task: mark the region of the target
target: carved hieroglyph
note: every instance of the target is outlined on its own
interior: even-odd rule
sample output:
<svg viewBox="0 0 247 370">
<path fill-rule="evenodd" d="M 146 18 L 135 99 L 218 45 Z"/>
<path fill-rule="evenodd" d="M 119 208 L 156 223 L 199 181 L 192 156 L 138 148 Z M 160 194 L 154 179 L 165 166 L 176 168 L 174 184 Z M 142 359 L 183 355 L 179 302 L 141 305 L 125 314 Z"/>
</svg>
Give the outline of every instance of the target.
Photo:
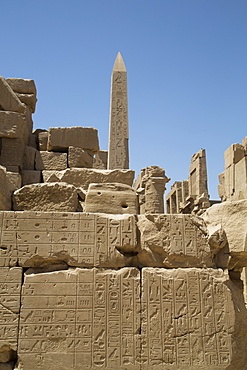
<svg viewBox="0 0 247 370">
<path fill-rule="evenodd" d="M 18 329 L 19 325 L 20 296 L 21 285 L 22 281 L 22 270 L 20 267 L 16 267 L 10 268 L 5 267 L 0 269 L 0 369 L 1 367 L 1 362 L 6 362 L 16 358 L 15 354 L 12 352 L 17 350 Z"/>
<path fill-rule="evenodd" d="M 56 369 L 63 370 L 74 369 L 79 370 L 104 368 L 105 369 L 140 369 L 140 346 L 139 342 L 140 322 L 140 302 L 139 281 L 140 277 L 139 270 L 135 268 L 125 268 L 118 270 L 78 269 L 26 276 L 23 287 L 18 351 L 20 367 L 26 370 L 39 370 Z"/>
<path fill-rule="evenodd" d="M 228 278 L 228 273 L 221 270 L 207 269 L 177 269 L 171 270 L 163 269 L 146 268 L 142 269 L 143 283 L 142 306 L 142 369 L 196 369 L 226 369 L 230 365 L 229 369 L 244 369 L 245 359 L 245 334 L 246 326 L 243 314 L 245 310 L 241 293 Z M 233 308 L 235 303 L 237 308 Z M 238 321 L 241 316 L 242 321 Z"/>
<path fill-rule="evenodd" d="M 112 73 L 111 90 L 110 113 L 110 128 L 109 135 L 108 156 L 108 160 L 107 169 L 129 169 L 128 137 L 128 114 L 127 91 L 127 74 L 123 59 L 120 53 L 118 53 L 115 62 Z"/>
<path fill-rule="evenodd" d="M 1 222 L 0 266 L 12 266 L 16 264 L 18 259 L 19 265 L 26 267 L 46 267 L 52 264 L 58 264 L 62 262 L 72 266 L 122 267 L 130 264 L 137 248 L 136 228 L 135 217 L 131 215 L 112 215 L 83 213 L 41 212 L 0 212 Z"/>
</svg>

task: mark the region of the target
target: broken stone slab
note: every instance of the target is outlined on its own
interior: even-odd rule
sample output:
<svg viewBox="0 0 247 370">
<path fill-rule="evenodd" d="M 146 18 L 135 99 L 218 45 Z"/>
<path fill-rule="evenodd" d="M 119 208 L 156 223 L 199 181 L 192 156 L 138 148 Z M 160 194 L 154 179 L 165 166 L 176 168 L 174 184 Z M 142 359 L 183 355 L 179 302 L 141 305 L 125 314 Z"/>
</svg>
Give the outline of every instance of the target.
<svg viewBox="0 0 247 370">
<path fill-rule="evenodd" d="M 36 86 L 34 80 L 30 79 L 12 78 L 7 78 L 6 81 L 8 84 L 13 90 L 15 92 L 27 94 L 32 94 L 36 95 Z"/>
<path fill-rule="evenodd" d="M 133 261 L 138 251 L 138 247 L 135 215 L 110 215 L 102 214 L 63 212 L 43 212 L 25 211 L 23 212 L 1 212 L 1 232 L 0 257 L 2 252 L 2 265 L 8 265 L 13 259 L 13 251 L 18 250 L 18 264 L 24 267 L 40 268 L 43 269 L 52 266 L 58 266 L 64 263 L 66 266 L 83 267 L 105 267 L 116 268 L 133 265 Z M 17 263 L 17 255 L 16 253 L 14 262 Z"/>
<path fill-rule="evenodd" d="M 27 370 L 38 370 L 56 369 L 63 370 L 96 369 L 100 368 L 109 369 L 140 369 L 140 274 L 137 268 L 124 268 L 119 270 L 89 269 L 77 269 L 72 270 L 26 275 L 23 286 L 18 349 L 19 368 Z M 36 361 L 40 357 L 43 361 Z"/>
<path fill-rule="evenodd" d="M 244 306 L 242 293 L 229 278 L 227 271 L 224 272 L 220 269 L 198 269 L 194 268 L 186 269 L 171 269 L 143 268 L 142 273 L 142 325 L 141 330 L 142 346 L 142 358 L 141 369 L 187 369 L 191 370 L 246 369 L 246 310 Z"/>
<path fill-rule="evenodd" d="M 91 156 L 85 151 L 81 148 L 77 147 L 72 147 L 71 145 L 68 149 L 68 167 L 73 168 L 92 168 L 93 166 L 93 157 Z"/>
<path fill-rule="evenodd" d="M 25 106 L 18 98 L 12 89 L 2 76 L 0 76 L 0 106 L 3 110 L 22 113 L 25 111 Z"/>
<path fill-rule="evenodd" d="M 139 215 L 137 225 L 140 232 L 140 242 L 141 250 L 137 257 L 141 266 L 149 266 L 170 268 L 183 267 L 210 267 L 214 266 L 213 259 L 213 254 L 210 248 L 207 238 L 206 226 L 200 217 L 189 215 L 155 215 Z"/>
<path fill-rule="evenodd" d="M 26 104 L 30 109 L 32 113 L 35 113 L 36 105 L 37 100 L 36 95 L 32 94 L 28 94 L 18 93 L 16 91 L 16 95 L 22 103 Z"/>
<path fill-rule="evenodd" d="M 22 186 L 38 183 L 42 182 L 41 181 L 41 171 L 33 170 L 22 170 L 21 173 L 22 182 Z"/>
<path fill-rule="evenodd" d="M 85 212 L 99 213 L 120 214 L 137 214 L 137 196 L 135 190 L 130 186 L 125 184 L 115 183 L 101 183 L 95 184 L 93 183 L 89 185 L 85 200 Z"/>
<path fill-rule="evenodd" d="M 63 171 L 41 171 L 45 182 L 53 181 L 54 178 L 58 181 L 66 182 L 75 186 L 76 187 L 81 187 L 86 191 L 90 183 L 119 183 L 128 185 L 132 187 L 134 176 L 134 170 L 103 170 L 83 168 L 73 168 L 71 169 L 67 169 Z"/>
<path fill-rule="evenodd" d="M 62 152 L 68 150 L 69 146 L 78 147 L 91 150 L 95 153 L 99 150 L 98 134 L 98 130 L 94 128 L 90 127 L 74 127 L 68 128 L 61 127 L 57 128 L 50 128 L 48 132 L 48 143 L 47 145 L 48 151 L 58 151 Z"/>
<path fill-rule="evenodd" d="M 22 281 L 22 268 L 18 267 L 14 267 L 10 268 L 6 267 L 1 267 L 0 270 L 0 363 L 6 363 L 12 360 L 16 359 L 17 344 L 19 323 L 20 299 L 20 293 Z"/>
<path fill-rule="evenodd" d="M 18 138 L 16 139 L 6 138 L 2 138 L 0 139 L 1 145 L 0 164 L 6 167 L 9 171 L 9 166 L 17 166 L 20 168 L 24 167 L 23 166 L 24 154 L 25 148 L 25 144 L 22 139 Z"/>
<path fill-rule="evenodd" d="M 221 229 L 225 232 L 227 244 L 227 248 L 223 251 L 225 255 L 229 257 L 228 265 L 228 269 L 236 269 L 241 268 L 247 265 L 247 251 L 246 247 L 247 243 L 247 238 L 246 234 L 247 226 L 247 200 L 242 200 L 238 201 L 225 202 L 214 205 L 207 210 L 203 216 L 205 222 L 208 230 L 209 236 L 211 236 L 217 229 Z"/>
<path fill-rule="evenodd" d="M 78 205 L 78 198 L 76 189 L 73 185 L 69 185 L 66 183 L 61 182 L 59 183 L 47 183 L 27 185 L 24 186 L 13 193 L 13 209 L 17 211 L 29 210 L 38 211 L 53 211 L 76 212 Z"/>
<path fill-rule="evenodd" d="M 67 153 L 52 152 L 46 151 L 40 151 L 37 156 L 36 158 L 36 162 L 35 166 L 36 170 L 54 170 L 58 171 L 63 170 L 67 168 Z"/>
<path fill-rule="evenodd" d="M 27 140 L 28 134 L 26 123 L 23 117 L 20 113 L 7 111 L 1 111 L 0 109 L 0 137 L 5 138 L 22 138 L 23 140 Z"/>
</svg>

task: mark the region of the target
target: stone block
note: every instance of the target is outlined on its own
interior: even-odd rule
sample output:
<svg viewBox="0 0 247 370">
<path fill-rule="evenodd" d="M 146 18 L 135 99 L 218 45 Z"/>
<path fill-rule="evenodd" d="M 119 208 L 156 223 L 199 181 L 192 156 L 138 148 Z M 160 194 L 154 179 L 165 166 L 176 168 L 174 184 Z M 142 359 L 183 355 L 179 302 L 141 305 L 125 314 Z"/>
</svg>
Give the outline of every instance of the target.
<svg viewBox="0 0 247 370">
<path fill-rule="evenodd" d="M 104 170 L 81 168 L 74 168 L 72 169 L 67 169 L 63 171 L 54 171 L 52 174 L 52 171 L 42 171 L 43 177 L 45 182 L 53 181 L 54 176 L 62 182 L 66 182 L 75 186 L 76 187 L 81 187 L 86 191 L 90 183 L 110 183 L 114 182 L 124 184 L 131 186 L 133 182 L 134 176 L 134 170 Z"/>
<path fill-rule="evenodd" d="M 213 205 L 202 216 L 207 226 L 209 238 L 217 229 L 222 229 L 226 235 L 227 245 L 222 252 L 224 258 L 228 257 L 228 263 L 226 267 L 230 270 L 235 268 L 238 269 L 247 266 L 246 234 L 247 226 L 247 200 L 242 200 L 238 201 L 228 201 Z"/>
<path fill-rule="evenodd" d="M 0 106 L 3 110 L 22 113 L 25 111 L 25 106 L 18 98 L 12 89 L 1 75 L 0 78 Z"/>
<path fill-rule="evenodd" d="M 245 155 L 247 155 L 247 135 L 242 141 L 242 146 L 244 147 L 245 151 Z"/>
<path fill-rule="evenodd" d="M 93 157 L 91 156 L 85 151 L 81 148 L 77 147 L 74 147 L 70 146 L 68 150 L 68 167 L 73 168 L 92 168 L 93 166 Z"/>
<path fill-rule="evenodd" d="M 30 109 L 32 113 L 35 113 L 37 98 L 36 100 L 36 95 L 32 94 L 28 94 L 18 93 L 16 91 L 16 95 L 22 103 L 26 104 Z"/>
<path fill-rule="evenodd" d="M 54 170 L 58 171 L 63 170 L 67 168 L 67 153 L 52 152 L 44 151 L 39 151 L 41 152 L 37 153 L 36 162 L 35 166 L 36 170 Z"/>
<path fill-rule="evenodd" d="M 23 114 L 24 119 L 25 119 L 29 134 L 32 134 L 33 128 L 33 124 L 32 115 L 31 108 L 30 110 L 29 106 L 25 106 L 25 112 Z"/>
<path fill-rule="evenodd" d="M 235 184 L 234 188 L 235 192 L 235 199 L 232 200 L 238 200 L 247 199 L 247 156 L 244 156 L 235 166 Z"/>
<path fill-rule="evenodd" d="M 21 173 L 22 182 L 22 186 L 28 185 L 36 183 L 40 183 L 41 181 L 41 171 L 33 170 L 22 170 Z"/>
<path fill-rule="evenodd" d="M 76 369 L 136 369 L 140 370 L 140 313 L 139 270 L 134 268 L 124 268 L 120 270 L 78 269 L 72 270 L 47 273 L 26 275 L 22 292 L 22 306 L 21 310 L 18 352 L 19 364 L 26 370 L 38 370 L 57 369 L 61 370 Z M 43 361 L 36 361 L 40 357 Z"/>
<path fill-rule="evenodd" d="M 14 192 L 13 197 L 13 209 L 19 211 L 26 210 L 43 211 L 47 211 L 76 212 L 78 205 L 78 198 L 76 189 L 73 185 L 69 185 L 65 183 L 45 183 L 41 184 L 24 185 L 21 189 Z"/>
<path fill-rule="evenodd" d="M 60 152 L 68 150 L 69 146 L 78 147 L 91 150 L 96 153 L 99 149 L 98 135 L 98 131 L 94 128 L 88 127 L 72 127 L 70 128 L 50 128 L 48 134 L 48 150 L 60 151 Z"/>
<path fill-rule="evenodd" d="M 0 109 L 0 137 L 3 138 L 21 138 L 24 140 L 28 135 L 26 124 L 25 120 L 24 120 L 22 115 L 20 113 L 7 111 L 1 111 Z"/>
<path fill-rule="evenodd" d="M 37 139 L 36 135 L 33 134 L 29 134 L 28 141 L 28 146 L 32 146 L 33 148 L 37 149 L 38 145 L 37 144 Z"/>
<path fill-rule="evenodd" d="M 35 166 L 35 162 L 36 154 L 38 151 L 34 147 L 30 146 L 26 146 L 25 149 L 24 153 L 23 166 L 23 170 L 34 170 Z"/>
<path fill-rule="evenodd" d="M 13 78 L 7 78 L 6 81 L 8 84 L 13 90 L 15 92 L 27 94 L 32 94 L 36 95 L 36 88 L 34 80 L 29 79 Z"/>
<path fill-rule="evenodd" d="M 137 225 L 140 232 L 140 240 L 141 250 L 137 257 L 140 265 L 145 266 L 172 268 L 183 267 L 210 267 L 214 266 L 213 259 L 213 253 L 210 248 L 207 238 L 207 232 L 205 223 L 200 217 L 189 215 L 177 215 L 162 214 L 158 215 L 139 215 Z"/>
<path fill-rule="evenodd" d="M 48 131 L 42 131 L 38 133 L 38 140 L 39 150 L 42 151 L 47 151 L 48 134 Z"/>
<path fill-rule="evenodd" d="M 93 168 L 102 169 L 107 169 L 107 163 L 108 155 L 108 151 L 99 150 L 97 154 L 96 152 L 94 159 L 93 157 Z"/>
<path fill-rule="evenodd" d="M 117 183 L 100 183 L 96 184 L 92 183 L 89 186 L 85 201 L 85 212 L 101 213 L 118 214 L 137 214 L 137 197 L 136 193 L 133 188 L 128 185 Z"/>
<path fill-rule="evenodd" d="M 9 267 L 1 267 L 0 270 L 0 337 L 0 365 L 9 361 L 16 359 L 17 344 L 18 338 L 19 319 L 20 303 L 20 293 L 22 281 L 22 269 L 19 267 L 7 268 Z"/>
<path fill-rule="evenodd" d="M 233 144 L 224 152 L 225 168 L 226 169 L 233 164 L 235 164 L 239 162 L 244 156 L 245 155 L 245 151 L 244 147 L 240 144 L 236 143 L 237 144 Z"/>
<path fill-rule="evenodd" d="M 13 172 L 7 171 L 7 174 L 8 178 L 13 185 L 13 191 L 14 191 L 21 187 L 22 179 L 20 174 L 16 172 Z"/>
<path fill-rule="evenodd" d="M 61 172 L 59 171 L 55 171 L 43 170 L 42 173 L 43 180 L 45 183 L 48 182 L 58 182 L 62 181 L 60 179 Z"/>
<path fill-rule="evenodd" d="M 99 215 L 87 213 L 43 212 L 26 211 L 22 212 L 0 212 L 1 232 L 0 265 L 7 266 L 12 262 L 17 263 L 17 249 L 18 251 L 18 264 L 25 267 L 44 268 L 61 265 L 79 267 L 104 267 L 117 268 L 131 265 L 137 253 L 138 248 L 135 217 L 132 215 Z"/>
<path fill-rule="evenodd" d="M 14 186 L 14 185 L 10 180 L 9 178 L 6 170 L 5 167 L 1 166 L 0 167 L 0 210 L 11 210 L 12 206 L 12 204 L 11 197 Z"/>
<path fill-rule="evenodd" d="M 25 147 L 23 140 L 19 139 L 2 138 L 0 139 L 1 143 L 1 147 L 0 162 L 1 165 L 6 167 L 9 171 L 9 166 L 17 166 L 21 169 L 23 167 L 23 163 Z"/>
<path fill-rule="evenodd" d="M 246 346 L 245 342 L 246 324 L 246 312 L 241 291 L 229 279 L 228 272 L 212 269 L 167 269 L 143 268 L 142 273 L 142 325 L 141 329 L 142 345 L 142 358 L 141 369 L 147 370 L 152 369 L 188 369 L 192 370 L 205 369 L 246 369 Z"/>
</svg>

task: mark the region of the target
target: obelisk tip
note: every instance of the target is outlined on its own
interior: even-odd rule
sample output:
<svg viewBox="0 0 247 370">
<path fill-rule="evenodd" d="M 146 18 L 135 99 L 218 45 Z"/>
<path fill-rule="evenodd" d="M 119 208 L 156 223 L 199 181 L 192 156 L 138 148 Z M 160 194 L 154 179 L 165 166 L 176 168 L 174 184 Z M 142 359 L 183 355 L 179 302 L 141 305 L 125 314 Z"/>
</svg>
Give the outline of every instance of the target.
<svg viewBox="0 0 247 370">
<path fill-rule="evenodd" d="M 117 57 L 116 57 L 113 69 L 113 71 L 126 71 L 126 69 L 122 56 L 120 52 L 118 52 Z"/>
</svg>

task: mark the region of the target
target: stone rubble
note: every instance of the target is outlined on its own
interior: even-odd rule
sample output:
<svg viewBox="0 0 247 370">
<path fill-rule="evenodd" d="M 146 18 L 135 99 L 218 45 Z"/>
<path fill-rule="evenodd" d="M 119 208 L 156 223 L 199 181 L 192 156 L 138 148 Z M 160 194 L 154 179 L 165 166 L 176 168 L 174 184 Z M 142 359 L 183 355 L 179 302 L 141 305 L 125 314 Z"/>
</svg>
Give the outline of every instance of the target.
<svg viewBox="0 0 247 370">
<path fill-rule="evenodd" d="M 247 137 L 239 144 L 234 144 L 225 151 L 225 171 L 219 175 L 219 192 L 222 202 L 209 200 L 205 149 L 192 156 L 188 180 L 176 181 L 166 199 L 167 214 L 164 213 L 164 194 L 166 183 L 170 180 L 162 167 L 150 166 L 142 169 L 133 187 L 134 171 L 128 169 L 128 117 L 126 71 L 120 52 L 114 66 L 111 97 L 109 151 L 100 150 L 97 130 L 90 127 L 59 127 L 33 130 L 32 115 L 36 110 L 37 92 L 34 80 L 0 77 L 0 370 L 94 370 L 98 369 L 143 370 L 157 369 L 176 370 L 247 370 L 247 196 L 246 179 Z"/>
</svg>

